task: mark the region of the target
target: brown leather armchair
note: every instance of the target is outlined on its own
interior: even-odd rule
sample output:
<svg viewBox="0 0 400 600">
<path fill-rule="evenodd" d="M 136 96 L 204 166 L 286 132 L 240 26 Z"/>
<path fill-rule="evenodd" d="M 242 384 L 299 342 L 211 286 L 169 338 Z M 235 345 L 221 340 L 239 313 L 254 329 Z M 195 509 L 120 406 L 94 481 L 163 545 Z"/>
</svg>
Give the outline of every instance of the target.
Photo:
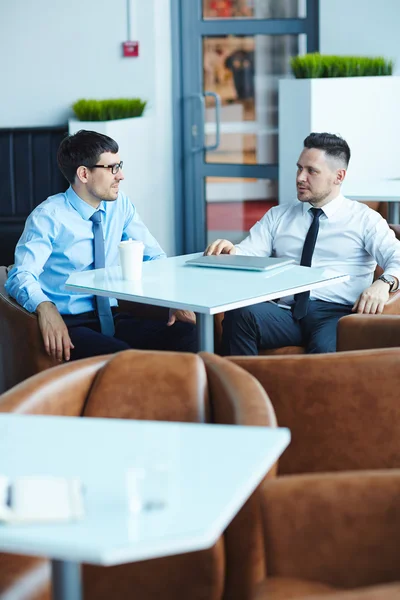
<svg viewBox="0 0 400 600">
<path fill-rule="evenodd" d="M 37 316 L 25 310 L 12 298 L 8 294 L 5 289 L 8 268 L 0 265 L 0 394 L 29 377 L 44 370 L 59 364 L 57 360 L 51 358 L 46 354 L 37 321 Z M 168 309 L 136 303 L 121 301 L 118 308 L 123 312 L 129 312 L 139 317 L 168 320 Z"/>
<path fill-rule="evenodd" d="M 268 481 L 262 491 L 262 508 L 268 576 L 258 588 L 253 600 L 313 599 L 320 598 L 334 600 L 367 600 L 396 599 L 400 597 L 400 563 L 398 559 L 398 542 L 400 534 L 400 513 L 398 500 L 400 492 L 400 470 L 389 470 L 283 477 Z"/>
<path fill-rule="evenodd" d="M 350 315 L 339 320 L 341 327 L 340 336 L 341 334 L 340 351 L 348 350 L 352 349 L 351 337 L 356 326 L 354 321 L 363 315 Z M 287 346 L 270 350 L 260 350 L 259 355 L 271 355 L 304 354 L 306 349 L 302 346 Z M 400 315 L 400 290 L 392 294 L 384 310 L 384 315 Z M 215 351 L 220 353 L 221 349 L 222 329 L 223 313 L 215 315 Z M 400 225 L 390 225 L 390 228 L 395 232 L 396 238 L 400 240 Z M 368 339 L 370 344 L 367 348 L 383 347 L 378 343 L 376 346 L 372 334 Z M 383 272 L 382 268 L 377 266 L 374 279 L 377 279 Z M 380 315 L 371 315 L 372 319 L 380 317 Z M 348 348 L 342 341 L 350 342 Z M 348 326 L 350 331 L 345 331 Z M 358 348 L 357 344 L 354 349 Z M 354 319 L 353 323 L 350 319 Z"/>
<path fill-rule="evenodd" d="M 273 406 L 279 426 L 288 427 L 291 431 L 291 443 L 279 461 L 278 474 L 282 475 L 350 470 L 359 470 L 389 468 L 400 468 L 400 405 L 399 400 L 400 378 L 400 348 L 393 348 L 312 355 L 241 357 L 232 357 L 226 359 L 246 370 L 258 380 L 267 392 Z"/>
<path fill-rule="evenodd" d="M 132 350 L 113 355 L 92 358 L 65 364 L 45 371 L 23 382 L 0 397 L 0 412 L 15 412 L 23 414 L 44 414 L 91 417 L 141 419 L 267 426 L 276 426 L 276 419 L 267 395 L 255 379 L 232 363 L 215 356 L 201 358 L 197 355 L 166 352 L 149 352 Z M 224 536 L 209 550 L 134 564 L 105 568 L 86 565 L 83 569 L 83 577 L 85 598 L 96 600 L 126 598 L 132 595 L 143 600 L 163 599 L 230 600 L 248 597 L 247 588 L 255 581 L 261 581 L 265 575 L 258 492 L 255 492 L 229 526 Z M 32 588 L 32 598 L 43 600 L 49 592 L 48 561 L 2 554 L 0 558 L 0 594 L 12 591 L 17 600 L 20 578 L 41 582 L 39 589 Z"/>
<path fill-rule="evenodd" d="M 292 437 L 291 443 L 279 460 L 278 469 L 279 480 L 292 480 L 294 475 L 325 473 L 341 471 L 365 471 L 373 469 L 400 469 L 400 406 L 398 400 L 398 391 L 400 384 L 400 348 L 314 355 L 240 357 L 230 357 L 226 360 L 246 370 L 256 378 L 267 392 L 275 411 L 278 424 L 290 428 Z M 267 579 L 267 597 L 273 600 L 280 600 L 298 597 L 300 591 L 305 594 L 326 593 L 329 589 L 323 580 L 317 580 L 310 586 L 309 582 L 299 581 L 299 577 L 305 579 L 305 575 L 296 575 L 295 581 L 289 572 L 271 570 L 271 551 L 266 544 L 264 567 L 268 577 L 274 573 L 273 580 Z M 262 494 L 266 493 L 270 483 L 275 486 L 275 479 L 262 485 Z M 294 507 L 301 495 L 290 496 Z M 284 516 L 290 522 L 294 520 L 288 509 Z M 265 511 L 260 521 L 265 523 Z M 297 530 L 300 538 L 301 524 Z"/>
</svg>

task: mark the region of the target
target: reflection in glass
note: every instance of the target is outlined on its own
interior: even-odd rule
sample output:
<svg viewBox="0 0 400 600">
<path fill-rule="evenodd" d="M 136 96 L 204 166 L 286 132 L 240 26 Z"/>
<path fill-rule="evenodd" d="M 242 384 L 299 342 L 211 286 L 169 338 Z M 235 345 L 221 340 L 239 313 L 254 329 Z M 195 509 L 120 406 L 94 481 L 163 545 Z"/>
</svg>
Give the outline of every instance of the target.
<svg viewBox="0 0 400 600">
<path fill-rule="evenodd" d="M 221 97 L 221 142 L 217 151 L 207 152 L 206 162 L 255 164 L 266 163 L 278 163 L 278 83 L 280 78 L 291 75 L 290 58 L 305 52 L 305 35 L 258 35 L 256 36 L 245 36 L 204 37 L 203 45 L 204 91 L 216 92 Z M 215 143 L 215 110 L 212 98 L 206 96 L 206 113 L 205 136 L 207 145 Z"/>
<path fill-rule="evenodd" d="M 245 237 L 252 226 L 273 206 L 278 205 L 278 188 L 277 181 L 262 179 L 206 177 L 207 225 L 207 244 L 219 238 L 227 239 L 235 243 L 239 242 Z"/>
<path fill-rule="evenodd" d="M 203 19 L 259 18 L 268 19 L 285 18 L 306 18 L 306 0 L 203 0 Z"/>
</svg>

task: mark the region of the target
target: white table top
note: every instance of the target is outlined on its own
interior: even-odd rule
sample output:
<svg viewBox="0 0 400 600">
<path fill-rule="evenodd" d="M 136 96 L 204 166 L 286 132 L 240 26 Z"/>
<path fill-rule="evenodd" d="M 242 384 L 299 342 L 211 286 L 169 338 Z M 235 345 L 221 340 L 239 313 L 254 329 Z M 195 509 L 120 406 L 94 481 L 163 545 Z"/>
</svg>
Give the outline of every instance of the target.
<svg viewBox="0 0 400 600">
<path fill-rule="evenodd" d="M 10 477 L 25 475 L 53 475 L 80 478 L 85 487 L 85 518 L 81 521 L 61 524 L 23 525 L 0 524 L 0 551 L 46 556 L 55 559 L 106 565 L 113 565 L 204 549 L 212 546 L 258 484 L 289 443 L 290 433 L 285 429 L 105 419 L 1 414 L 0 419 L 0 473 Z M 153 467 L 161 465 L 168 466 L 169 503 L 165 508 L 133 514 L 128 513 L 128 500 L 125 484 L 125 469 L 136 466 Z"/>
<path fill-rule="evenodd" d="M 186 261 L 202 254 L 196 253 L 160 260 L 150 261 L 143 263 L 143 273 L 141 282 L 131 282 L 123 280 L 120 267 L 116 267 L 72 273 L 67 281 L 66 288 L 73 291 L 93 294 L 167 307 L 180 308 L 211 315 L 251 304 L 274 299 L 348 280 L 348 274 L 334 277 L 325 276 L 323 269 L 288 265 L 277 272 L 263 272 L 201 267 L 186 265 Z"/>
<path fill-rule="evenodd" d="M 393 179 L 371 180 L 363 179 L 365 180 L 355 181 L 350 180 L 343 183 L 342 190 L 343 195 L 350 199 L 356 200 L 371 201 L 400 202 L 400 179 Z"/>
</svg>

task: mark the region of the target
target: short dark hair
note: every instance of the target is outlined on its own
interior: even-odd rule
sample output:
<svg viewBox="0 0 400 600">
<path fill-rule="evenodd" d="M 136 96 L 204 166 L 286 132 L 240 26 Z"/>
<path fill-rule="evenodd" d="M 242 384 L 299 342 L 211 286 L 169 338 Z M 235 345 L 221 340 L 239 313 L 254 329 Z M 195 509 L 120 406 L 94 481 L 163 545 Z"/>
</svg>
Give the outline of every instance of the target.
<svg viewBox="0 0 400 600">
<path fill-rule="evenodd" d="M 118 152 L 119 148 L 118 144 L 110 137 L 93 131 L 83 130 L 79 130 L 76 134 L 66 136 L 61 142 L 57 154 L 57 159 L 58 165 L 62 173 L 70 184 L 74 183 L 77 170 L 79 166 L 93 167 L 98 161 L 100 156 L 103 152 L 110 152 L 114 154 Z"/>
<path fill-rule="evenodd" d="M 329 156 L 337 158 L 343 162 L 347 167 L 349 163 L 351 154 L 349 146 L 345 140 L 341 137 L 336 135 L 324 132 L 325 133 L 312 133 L 304 139 L 304 148 L 310 149 L 314 148 L 322 150 Z"/>
</svg>

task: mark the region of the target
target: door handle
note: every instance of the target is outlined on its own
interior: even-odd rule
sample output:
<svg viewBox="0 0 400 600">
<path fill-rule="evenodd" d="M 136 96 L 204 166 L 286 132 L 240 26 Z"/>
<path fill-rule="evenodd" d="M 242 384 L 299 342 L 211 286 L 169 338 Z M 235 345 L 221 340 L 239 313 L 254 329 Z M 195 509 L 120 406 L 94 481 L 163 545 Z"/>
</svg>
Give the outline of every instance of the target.
<svg viewBox="0 0 400 600">
<path fill-rule="evenodd" d="M 215 118 L 216 132 L 216 139 L 214 144 L 208 145 L 204 145 L 204 141 L 199 145 L 191 147 L 193 153 L 201 151 L 214 151 L 220 146 L 220 137 L 221 101 L 220 96 L 214 92 L 207 91 L 203 94 L 201 93 L 193 94 L 191 97 L 200 101 L 202 113 L 202 121 L 200 125 L 201 129 L 202 140 L 204 140 L 205 111 L 205 96 L 213 97 L 215 100 L 216 120 Z M 197 123 L 192 124 L 192 137 L 196 138 L 199 135 Z"/>
<path fill-rule="evenodd" d="M 204 97 L 208 96 L 209 97 L 213 97 L 215 100 L 215 106 L 216 116 L 215 120 L 216 130 L 216 139 L 214 144 L 208 146 L 204 146 L 204 151 L 214 151 L 219 147 L 220 143 L 220 130 L 221 108 L 221 99 L 219 95 L 215 92 L 205 91 L 204 93 Z M 204 99 L 203 102 L 204 105 Z"/>
<path fill-rule="evenodd" d="M 199 128 L 204 127 L 205 102 L 203 93 L 197 93 L 191 95 L 191 99 L 199 100 L 201 107 L 201 112 L 202 116 L 201 123 L 200 127 L 194 122 L 191 127 L 191 131 L 192 139 L 196 139 L 200 134 L 201 136 L 201 141 L 205 137 L 203 132 L 199 132 Z M 194 145 L 190 148 L 192 153 L 196 153 L 204 150 L 204 145 L 203 140 L 199 145 Z"/>
</svg>

